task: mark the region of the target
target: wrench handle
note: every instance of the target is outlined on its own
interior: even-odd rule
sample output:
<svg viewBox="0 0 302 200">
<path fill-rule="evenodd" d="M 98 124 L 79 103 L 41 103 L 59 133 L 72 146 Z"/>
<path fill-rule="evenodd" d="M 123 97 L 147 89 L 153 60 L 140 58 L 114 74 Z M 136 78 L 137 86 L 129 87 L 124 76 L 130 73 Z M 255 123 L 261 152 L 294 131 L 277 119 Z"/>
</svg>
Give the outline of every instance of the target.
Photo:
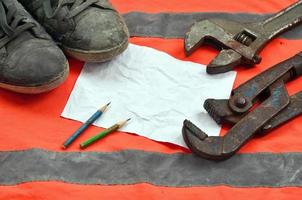
<svg viewBox="0 0 302 200">
<path fill-rule="evenodd" d="M 273 118 L 263 127 L 261 132 L 259 133 L 262 134 L 266 133 L 269 131 L 279 126 L 296 117 L 302 114 L 302 91 L 299 92 L 295 94 L 290 97 L 290 104 Z"/>
<path fill-rule="evenodd" d="M 239 113 L 244 113 L 250 109 L 253 105 L 253 103 L 263 91 L 269 89 L 274 82 L 279 81 L 286 82 L 290 80 L 294 79 L 302 75 L 302 53 L 300 53 L 274 66 L 249 80 L 240 86 L 233 90 L 233 94 L 229 101 L 229 105 L 231 109 Z M 236 101 L 242 97 L 245 101 L 245 106 L 241 107 L 236 106 Z"/>
<path fill-rule="evenodd" d="M 270 39 L 286 30 L 287 30 L 297 25 L 302 22 L 302 0 L 299 0 L 299 1 L 284 9 L 279 12 L 266 20 L 263 23 L 263 30 L 267 30 L 265 31 L 270 34 L 268 37 Z"/>
</svg>

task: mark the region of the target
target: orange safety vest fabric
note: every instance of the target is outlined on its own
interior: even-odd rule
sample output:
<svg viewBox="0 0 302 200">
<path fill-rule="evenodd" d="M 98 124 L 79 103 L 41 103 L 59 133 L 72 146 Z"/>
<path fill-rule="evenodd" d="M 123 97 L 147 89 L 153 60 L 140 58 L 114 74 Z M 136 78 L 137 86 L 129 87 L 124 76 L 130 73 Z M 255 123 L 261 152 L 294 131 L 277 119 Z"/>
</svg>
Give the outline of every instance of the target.
<svg viewBox="0 0 302 200">
<path fill-rule="evenodd" d="M 40 148 L 52 151 L 62 151 L 61 144 L 82 123 L 62 118 L 60 116 L 84 63 L 69 58 L 71 71 L 68 80 L 59 88 L 49 93 L 37 95 L 21 95 L 0 89 L 0 118 L 0 151 L 23 150 L 34 148 Z M 295 187 L 269 188 L 237 188 L 225 186 L 176 188 L 155 186 L 145 183 L 122 186 L 116 185 L 112 186 L 98 185 L 80 185 L 52 181 L 48 182 L 33 182 L 12 186 L 0 186 L 0 200 L 9 199 L 27 200 L 32 199 L 58 200 L 69 199 L 137 199 L 222 199 L 228 200 L 255 199 L 301 199 L 302 189 Z M 220 12 L 269 13 L 277 12 L 295 2 L 295 0 L 227 0 L 213 0 L 209 1 L 203 0 L 139 0 L 111 0 L 112 4 L 122 13 L 137 11 L 149 13 L 168 12 Z M 271 152 L 275 153 L 290 152 L 302 152 L 302 117 L 298 117 L 263 137 L 254 139 L 242 148 L 239 153 Z M 190 153 L 190 151 L 180 147 L 152 141 L 145 138 L 125 133 L 117 133 L 104 138 L 99 145 L 94 145 L 86 151 L 116 151 L 130 149 L 159 152 L 168 154 L 177 152 Z M 241 68 L 237 69 L 238 73 L 235 83 L 235 87 L 275 64 L 288 58 L 301 51 L 302 40 L 289 40 L 276 38 L 261 52 L 262 60 L 261 64 L 249 69 Z M 183 40 L 179 39 L 145 38 L 130 38 L 131 43 L 151 47 L 168 53 L 176 58 L 206 64 L 217 54 L 216 50 L 210 47 L 205 47 L 199 50 L 189 57 L 185 57 L 183 49 Z M 287 84 L 288 92 L 292 94 L 302 90 L 302 77 Z M 102 129 L 97 127 L 91 127 L 79 140 L 85 140 Z M 80 151 L 78 144 L 74 143 L 67 151 Z M 228 129 L 224 127 L 221 134 L 224 134 Z"/>
</svg>

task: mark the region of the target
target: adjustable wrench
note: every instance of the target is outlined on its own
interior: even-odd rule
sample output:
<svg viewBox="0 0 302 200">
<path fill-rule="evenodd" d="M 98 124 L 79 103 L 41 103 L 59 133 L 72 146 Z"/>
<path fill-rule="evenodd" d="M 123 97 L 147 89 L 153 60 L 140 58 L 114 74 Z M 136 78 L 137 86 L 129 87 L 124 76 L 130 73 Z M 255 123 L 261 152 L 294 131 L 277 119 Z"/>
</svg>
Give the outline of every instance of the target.
<svg viewBox="0 0 302 200">
<path fill-rule="evenodd" d="M 207 73 L 212 74 L 223 73 L 231 70 L 236 66 L 242 64 L 249 66 L 260 63 L 262 58 L 258 54 L 266 44 L 273 38 L 279 34 L 288 30 L 302 22 L 302 0 L 301 0 L 283 10 L 271 17 L 263 21 L 255 23 L 241 23 L 229 20 L 212 18 L 214 19 L 207 19 L 194 23 L 185 37 L 185 52 L 187 57 L 205 42 L 212 44 L 221 49 L 220 53 L 216 57 L 207 67 Z"/>
</svg>

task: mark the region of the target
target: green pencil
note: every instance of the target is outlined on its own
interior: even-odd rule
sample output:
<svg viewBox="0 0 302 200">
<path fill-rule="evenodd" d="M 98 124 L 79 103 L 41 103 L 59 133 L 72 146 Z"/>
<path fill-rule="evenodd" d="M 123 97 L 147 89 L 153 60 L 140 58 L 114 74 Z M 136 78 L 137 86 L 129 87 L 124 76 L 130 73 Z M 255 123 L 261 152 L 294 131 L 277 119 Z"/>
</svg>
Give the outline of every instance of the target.
<svg viewBox="0 0 302 200">
<path fill-rule="evenodd" d="M 129 120 L 122 121 L 112 126 L 111 127 L 104 130 L 98 134 L 90 138 L 84 142 L 80 144 L 80 148 L 83 149 L 84 149 L 92 144 L 97 141 L 103 138 L 109 134 L 119 129 L 124 126 L 127 122 L 131 120 L 132 119 L 127 119 Z"/>
</svg>

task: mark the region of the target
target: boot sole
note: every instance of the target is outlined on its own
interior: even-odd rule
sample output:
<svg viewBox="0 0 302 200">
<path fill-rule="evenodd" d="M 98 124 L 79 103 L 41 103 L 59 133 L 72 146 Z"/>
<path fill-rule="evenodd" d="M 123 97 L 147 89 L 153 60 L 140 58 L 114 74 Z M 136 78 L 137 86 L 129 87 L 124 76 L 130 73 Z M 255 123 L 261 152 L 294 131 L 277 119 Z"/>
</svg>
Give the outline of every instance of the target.
<svg viewBox="0 0 302 200">
<path fill-rule="evenodd" d="M 14 92 L 26 94 L 37 94 L 47 92 L 54 89 L 60 85 L 65 81 L 68 76 L 69 72 L 69 64 L 67 63 L 66 62 L 65 67 L 66 70 L 57 77 L 49 82 L 42 85 L 34 86 L 22 86 L 6 84 L 4 83 L 0 83 L 0 88 L 3 88 Z"/>
<path fill-rule="evenodd" d="M 110 60 L 114 57 L 122 53 L 128 46 L 128 39 L 121 43 L 120 45 L 110 49 L 98 51 L 90 51 L 77 49 L 71 48 L 64 46 L 62 46 L 63 51 L 69 56 L 77 59 L 81 61 L 88 62 L 105 62 Z"/>
</svg>

